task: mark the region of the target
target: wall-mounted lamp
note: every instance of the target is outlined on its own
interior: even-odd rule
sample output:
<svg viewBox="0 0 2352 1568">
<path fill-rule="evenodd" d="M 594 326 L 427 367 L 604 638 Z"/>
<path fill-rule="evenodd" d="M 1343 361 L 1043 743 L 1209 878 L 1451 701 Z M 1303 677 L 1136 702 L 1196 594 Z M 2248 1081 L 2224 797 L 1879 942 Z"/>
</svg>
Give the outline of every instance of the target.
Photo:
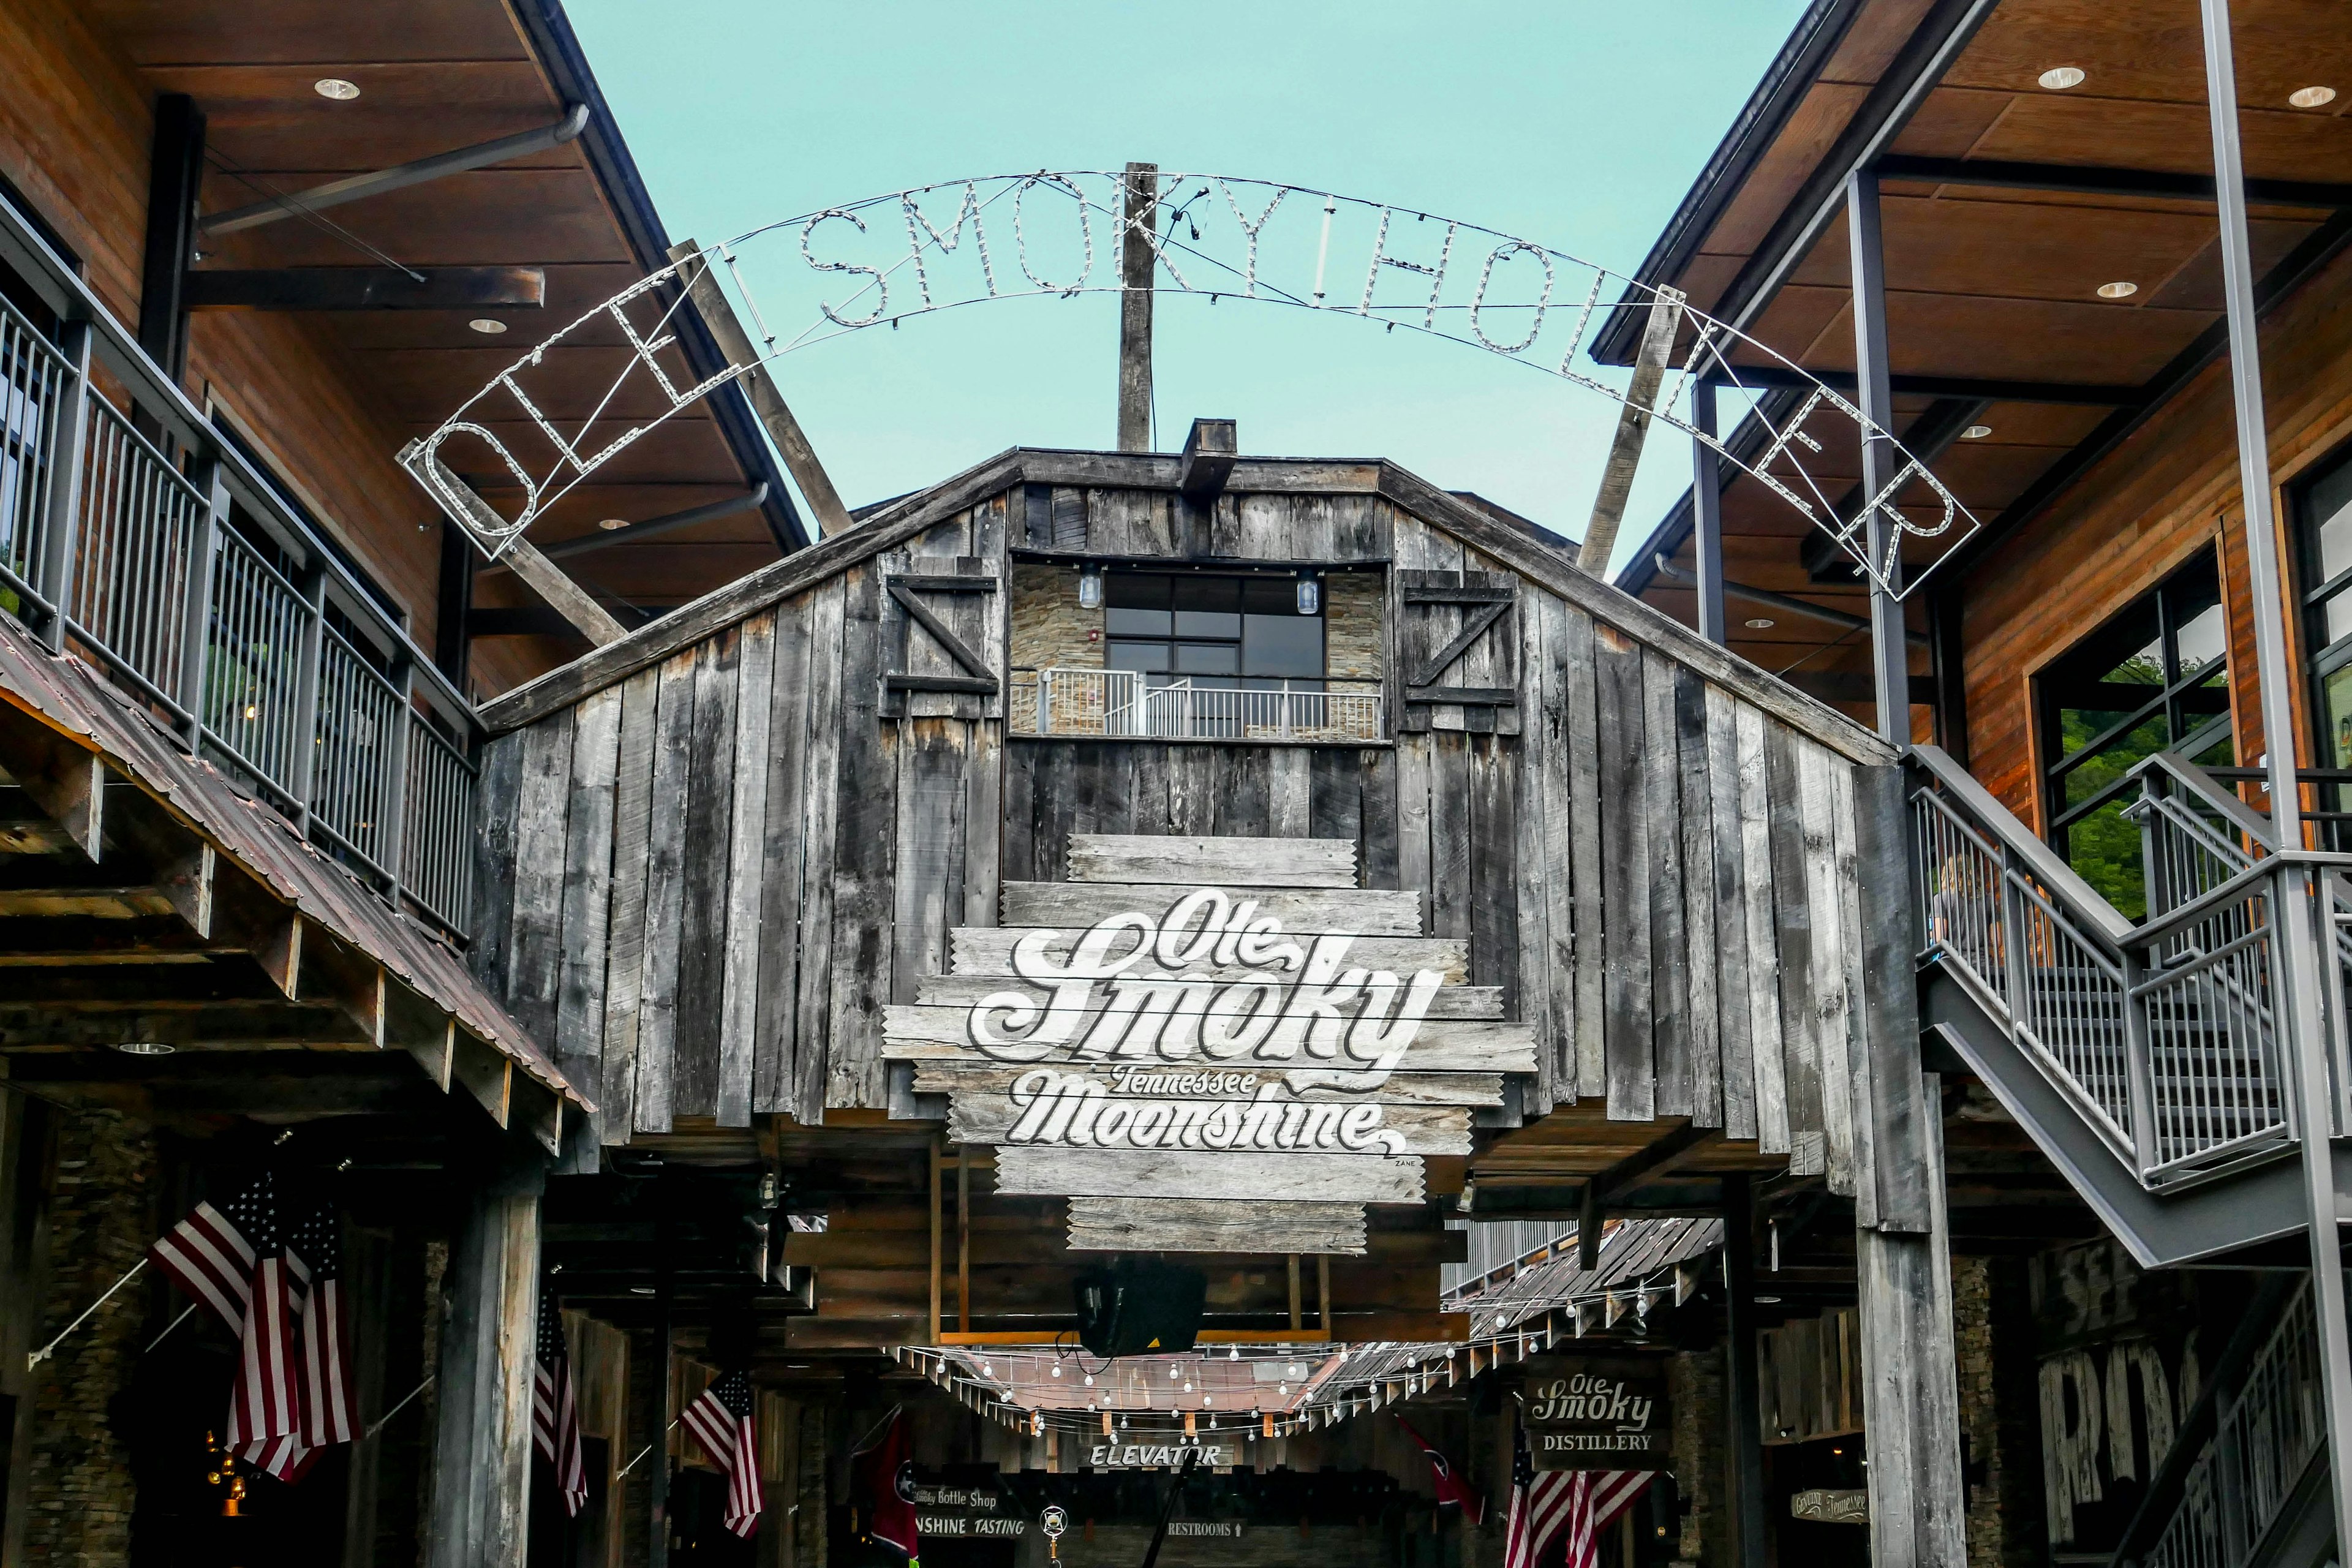
<svg viewBox="0 0 2352 1568">
<path fill-rule="evenodd" d="M 1103 574 L 1098 567 L 1087 567 L 1082 570 L 1079 579 L 1079 603 L 1082 608 L 1089 610 L 1100 609 L 1103 603 Z"/>
<path fill-rule="evenodd" d="M 1297 608 L 1299 615 L 1310 616 L 1318 613 L 1320 604 L 1319 579 L 1310 575 L 1299 577 L 1297 585 Z"/>
</svg>

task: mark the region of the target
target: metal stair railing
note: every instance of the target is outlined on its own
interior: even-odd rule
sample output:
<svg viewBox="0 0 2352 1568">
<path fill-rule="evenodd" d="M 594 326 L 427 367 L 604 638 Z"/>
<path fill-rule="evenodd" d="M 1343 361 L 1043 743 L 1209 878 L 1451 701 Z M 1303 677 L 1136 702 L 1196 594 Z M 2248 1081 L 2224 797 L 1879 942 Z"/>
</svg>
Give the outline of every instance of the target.
<svg viewBox="0 0 2352 1568">
<path fill-rule="evenodd" d="M 1915 870 L 1927 952 L 1977 997 L 2143 1185 L 2152 1190 L 2291 1147 L 2296 1133 L 2273 997 L 2277 984 L 2270 905 L 2275 868 L 2262 857 L 2253 815 L 2187 760 L 2163 754 L 2142 764 L 2139 816 L 2154 919 L 2133 924 L 1938 748 L 1914 748 Z"/>
<path fill-rule="evenodd" d="M 2254 1558 L 2270 1532 L 2279 1524 L 2311 1463 L 2324 1457 L 2326 1425 L 2315 1306 L 2309 1279 L 2273 1279 L 2263 1287 L 2198 1403 L 2187 1413 L 2169 1452 L 2159 1458 L 2144 1501 L 2115 1554 L 2115 1568 L 2241 1568 Z"/>
</svg>

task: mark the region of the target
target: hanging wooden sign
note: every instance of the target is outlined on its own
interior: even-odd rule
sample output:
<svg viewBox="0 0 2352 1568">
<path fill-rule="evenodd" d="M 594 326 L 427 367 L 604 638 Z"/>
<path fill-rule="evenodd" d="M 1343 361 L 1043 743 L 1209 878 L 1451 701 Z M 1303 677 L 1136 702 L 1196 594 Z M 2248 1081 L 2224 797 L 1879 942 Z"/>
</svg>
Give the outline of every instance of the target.
<svg viewBox="0 0 2352 1568">
<path fill-rule="evenodd" d="M 1068 849 L 1074 881 L 1006 884 L 1003 927 L 955 932 L 952 973 L 921 981 L 916 1002 L 886 1010 L 885 1058 L 913 1064 L 916 1091 L 948 1094 L 950 1138 L 996 1147 L 998 1191 L 1069 1197 L 1072 1245 L 1170 1250 L 1243 1251 L 1225 1210 L 1246 1198 L 1281 1252 L 1363 1252 L 1363 1205 L 1422 1200 L 1422 1156 L 1468 1154 L 1473 1108 L 1502 1103 L 1505 1073 L 1534 1071 L 1533 1028 L 1503 1020 L 1500 988 L 1465 985 L 1465 943 L 1425 935 L 1417 892 L 1358 888 L 1353 841 L 1075 835 Z"/>
<path fill-rule="evenodd" d="M 1671 1465 L 1671 1426 L 1664 1364 L 1656 1362 L 1540 1356 L 1528 1362 L 1522 1411 L 1532 1464 L 1540 1470 L 1620 1469 L 1664 1469 Z"/>
</svg>

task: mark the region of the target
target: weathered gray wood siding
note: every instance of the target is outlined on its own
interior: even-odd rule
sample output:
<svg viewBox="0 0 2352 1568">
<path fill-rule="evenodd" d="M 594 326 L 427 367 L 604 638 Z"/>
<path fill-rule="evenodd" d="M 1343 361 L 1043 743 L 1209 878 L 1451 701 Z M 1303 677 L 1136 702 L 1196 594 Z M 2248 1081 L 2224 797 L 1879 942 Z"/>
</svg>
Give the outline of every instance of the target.
<svg viewBox="0 0 2352 1568">
<path fill-rule="evenodd" d="M 1663 635 L 1643 641 L 1566 564 L 1517 535 L 1481 550 L 1381 494 L 1247 493 L 1197 509 L 1169 490 L 1015 483 L 498 740 L 485 778 L 513 799 L 512 828 L 485 840 L 488 968 L 518 1016 L 553 1041 L 563 1070 L 601 1089 L 604 1142 L 698 1119 L 737 1127 L 767 1111 L 815 1121 L 827 1107 L 890 1107 L 893 1089 L 879 1056 L 882 1008 L 946 970 L 953 930 L 995 924 L 1003 881 L 1059 882 L 1073 832 L 1352 838 L 1364 886 L 1422 893 L 1431 932 L 1468 943 L 1470 984 L 1499 988 L 1507 1016 L 1536 1026 L 1540 1073 L 1523 1088 L 1528 1112 L 1596 1098 L 1618 1119 L 1690 1118 L 1849 1185 L 1868 1129 L 1856 1002 L 1864 971 L 1855 869 L 1855 761 L 1800 725 L 1792 696 Z M 1387 565 L 1391 742 L 1321 746 L 1024 738 L 1005 732 L 1006 595 L 940 587 L 945 576 L 1003 579 L 1010 553 Z M 940 588 L 919 601 L 999 685 L 991 694 L 887 585 L 893 576 Z"/>
</svg>

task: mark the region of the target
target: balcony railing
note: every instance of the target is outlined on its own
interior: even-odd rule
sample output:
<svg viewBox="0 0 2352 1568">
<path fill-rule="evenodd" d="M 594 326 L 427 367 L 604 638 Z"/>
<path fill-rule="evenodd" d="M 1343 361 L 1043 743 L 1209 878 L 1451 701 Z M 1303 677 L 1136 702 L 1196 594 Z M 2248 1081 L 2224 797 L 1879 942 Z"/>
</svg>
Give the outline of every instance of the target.
<svg viewBox="0 0 2352 1568">
<path fill-rule="evenodd" d="M 1286 682 L 1259 687 L 1211 687 L 1182 678 L 1152 678 L 1135 671 L 1070 668 L 1014 670 L 1012 686 L 1011 727 L 1017 734 L 1307 742 L 1369 742 L 1382 739 L 1382 698 L 1379 682 L 1346 680 Z"/>
<path fill-rule="evenodd" d="M 54 651 L 77 654 L 135 696 L 183 745 L 206 757 L 386 900 L 460 937 L 467 927 L 477 782 L 472 708 L 262 473 L 222 437 L 42 240 L 0 201 L 0 264 L 11 265 L 62 322 L 53 336 L 5 299 L 0 299 L 0 604 Z"/>
</svg>

